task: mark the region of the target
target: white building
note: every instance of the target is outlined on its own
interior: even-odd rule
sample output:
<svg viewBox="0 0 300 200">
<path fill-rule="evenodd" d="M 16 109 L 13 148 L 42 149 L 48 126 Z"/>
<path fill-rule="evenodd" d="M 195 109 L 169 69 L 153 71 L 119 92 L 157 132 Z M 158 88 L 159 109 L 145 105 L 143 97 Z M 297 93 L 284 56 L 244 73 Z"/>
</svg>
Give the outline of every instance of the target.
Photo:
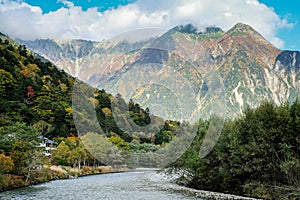
<svg viewBox="0 0 300 200">
<path fill-rule="evenodd" d="M 55 150 L 56 148 L 57 143 L 56 142 L 49 139 L 41 135 L 42 136 L 37 137 L 42 140 L 40 141 L 39 146 L 40 147 L 45 148 L 45 156 L 51 156 L 51 150 Z"/>
</svg>

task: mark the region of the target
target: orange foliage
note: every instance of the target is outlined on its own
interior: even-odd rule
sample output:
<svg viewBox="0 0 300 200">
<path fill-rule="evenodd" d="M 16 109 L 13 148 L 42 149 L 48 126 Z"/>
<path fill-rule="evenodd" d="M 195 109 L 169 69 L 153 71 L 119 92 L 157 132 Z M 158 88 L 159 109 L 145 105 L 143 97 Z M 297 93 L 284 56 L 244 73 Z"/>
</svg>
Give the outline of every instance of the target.
<svg viewBox="0 0 300 200">
<path fill-rule="evenodd" d="M 30 86 L 27 86 L 27 96 L 30 98 L 34 97 L 35 93 L 35 92 L 32 86 L 28 85 Z"/>
</svg>

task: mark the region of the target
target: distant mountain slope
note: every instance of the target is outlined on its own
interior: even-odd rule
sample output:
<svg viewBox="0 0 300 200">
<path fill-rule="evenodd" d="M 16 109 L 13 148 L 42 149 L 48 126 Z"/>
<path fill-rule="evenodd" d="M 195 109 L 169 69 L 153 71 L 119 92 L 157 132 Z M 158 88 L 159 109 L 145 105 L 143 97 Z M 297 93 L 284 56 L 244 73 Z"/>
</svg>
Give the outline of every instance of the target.
<svg viewBox="0 0 300 200">
<path fill-rule="evenodd" d="M 24 44 L 30 49 L 34 51 L 43 56 L 52 62 L 57 66 L 73 76 L 80 78 L 82 80 L 88 80 L 95 73 L 103 73 L 103 69 L 102 67 L 95 69 L 95 66 L 106 66 L 110 64 L 113 59 L 117 58 L 124 59 L 123 62 L 127 62 L 127 57 L 121 57 L 126 53 L 130 52 L 131 50 L 138 49 L 145 45 L 145 42 L 143 42 L 132 44 L 125 41 L 119 42 L 109 41 L 105 41 L 101 43 L 91 41 L 79 40 L 61 41 L 55 40 L 48 39 L 44 40 L 26 41 L 19 40 L 19 42 Z M 112 65 L 111 68 L 107 73 L 120 69 Z"/>
<path fill-rule="evenodd" d="M 73 113 L 83 111 L 74 110 L 74 105 L 72 105 L 73 89 L 76 79 L 69 75 L 38 55 L 31 52 L 23 45 L 21 45 L 4 35 L 0 33 L 0 126 L 4 129 L 17 123 L 17 122 L 24 123 L 28 126 L 33 126 L 37 128 L 39 133 L 45 135 L 50 138 L 57 137 L 67 137 L 71 135 L 77 135 L 78 127 L 81 124 L 75 124 L 73 117 Z M 84 89 L 89 89 L 95 92 L 89 101 L 97 102 L 95 108 L 98 122 L 102 130 L 108 136 L 117 134 L 127 142 L 131 141 L 133 133 L 128 133 L 120 129 L 117 125 L 111 113 L 111 102 L 114 97 L 102 90 L 97 90 L 85 84 Z M 138 104 L 131 102 L 129 106 L 130 115 L 137 124 L 141 126 L 145 125 L 150 122 L 149 111 L 142 110 Z M 76 115 L 82 117 L 81 122 L 85 121 L 86 130 L 90 132 L 94 130 L 85 113 L 80 113 Z M 144 141 L 149 141 L 148 136 L 140 139 Z M 81 99 L 86 102 L 85 96 L 80 96 Z M 0 132 L 0 138 L 6 137 Z M 152 119 L 157 119 L 164 123 L 163 119 L 154 118 Z M 123 101 L 122 97 L 117 100 Z M 53 43 L 48 40 L 49 43 Z"/>
<path fill-rule="evenodd" d="M 121 83 L 132 83 L 137 90 L 130 94 L 122 94 L 126 100 L 133 98 L 143 106 L 154 104 L 161 104 L 166 101 L 166 97 L 170 97 L 172 92 L 179 100 L 192 93 L 184 89 L 185 84 L 180 84 L 180 76 L 187 80 L 195 97 L 195 110 L 200 113 L 198 117 L 208 117 L 217 100 L 220 107 L 226 107 L 226 113 L 230 116 L 240 114 L 247 106 L 254 107 L 258 106 L 262 101 L 267 100 L 278 103 L 285 101 L 293 101 L 300 95 L 299 88 L 300 77 L 299 73 L 300 53 L 296 52 L 279 50 L 266 40 L 250 26 L 240 23 L 225 32 L 215 27 L 208 27 L 205 31 L 201 32 L 191 25 L 175 27 L 159 37 L 135 43 L 131 43 L 123 40 L 117 41 L 92 42 L 79 40 L 63 41 L 49 40 L 21 41 L 30 48 L 54 62 L 58 67 L 92 85 L 98 86 L 114 94 L 121 92 L 115 86 Z M 164 82 L 172 83 L 181 93 L 172 91 L 168 93 L 163 84 L 159 83 L 161 87 L 141 87 L 142 83 L 138 81 L 154 76 Z M 169 67 L 164 76 L 157 76 L 165 66 Z M 168 106 L 173 110 L 179 105 L 169 101 Z M 123 80 L 131 73 L 137 75 L 129 80 Z M 159 98 L 151 98 L 150 94 L 157 94 Z M 125 84 L 128 90 L 130 90 L 130 84 Z M 185 110 L 190 108 L 182 106 Z M 172 74 L 172 69 L 177 75 Z M 143 70 L 138 73 L 138 69 Z"/>
</svg>

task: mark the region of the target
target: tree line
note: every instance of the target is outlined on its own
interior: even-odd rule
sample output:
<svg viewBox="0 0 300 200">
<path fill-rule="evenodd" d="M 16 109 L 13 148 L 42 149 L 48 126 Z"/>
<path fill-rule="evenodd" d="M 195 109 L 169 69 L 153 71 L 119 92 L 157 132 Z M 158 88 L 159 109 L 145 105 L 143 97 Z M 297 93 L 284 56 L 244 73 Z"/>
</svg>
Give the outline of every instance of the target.
<svg viewBox="0 0 300 200">
<path fill-rule="evenodd" d="M 288 199 L 299 198 L 300 194 L 300 107 L 299 100 L 293 103 L 284 103 L 278 106 L 266 101 L 257 108 L 249 108 L 244 111 L 243 115 L 238 118 L 233 120 L 229 119 L 225 120 L 221 136 L 212 151 L 204 158 L 199 158 L 199 152 L 205 135 L 212 120 L 200 120 L 198 132 L 196 137 L 191 147 L 175 162 L 169 166 L 169 172 L 178 173 L 181 177 L 178 182 L 194 188 L 222 192 L 239 194 L 259 197 L 269 199 Z"/>
</svg>

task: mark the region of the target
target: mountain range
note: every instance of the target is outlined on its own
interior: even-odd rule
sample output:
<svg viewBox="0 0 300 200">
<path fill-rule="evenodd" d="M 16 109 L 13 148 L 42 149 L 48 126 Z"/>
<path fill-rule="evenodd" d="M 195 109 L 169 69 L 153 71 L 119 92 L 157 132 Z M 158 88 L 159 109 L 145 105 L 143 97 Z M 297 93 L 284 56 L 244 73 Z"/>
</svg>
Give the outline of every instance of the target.
<svg viewBox="0 0 300 200">
<path fill-rule="evenodd" d="M 212 113 L 230 117 L 241 114 L 246 107 L 256 107 L 264 101 L 269 101 L 279 104 L 286 101 L 295 101 L 300 95 L 300 51 L 279 50 L 254 29 L 246 24 L 238 23 L 226 32 L 216 27 L 208 27 L 200 32 L 191 24 L 175 27 L 156 37 L 140 41 L 131 41 L 125 38 L 134 38 L 139 32 L 126 33 L 118 39 L 105 40 L 101 42 L 78 40 L 61 41 L 50 39 L 40 39 L 33 41 L 18 40 L 23 44 L 52 62 L 59 68 L 89 84 L 105 90 L 115 95 L 120 93 L 126 101 L 132 99 L 144 107 L 149 107 L 150 111 L 167 119 L 190 120 L 201 117 L 208 118 Z"/>
</svg>

